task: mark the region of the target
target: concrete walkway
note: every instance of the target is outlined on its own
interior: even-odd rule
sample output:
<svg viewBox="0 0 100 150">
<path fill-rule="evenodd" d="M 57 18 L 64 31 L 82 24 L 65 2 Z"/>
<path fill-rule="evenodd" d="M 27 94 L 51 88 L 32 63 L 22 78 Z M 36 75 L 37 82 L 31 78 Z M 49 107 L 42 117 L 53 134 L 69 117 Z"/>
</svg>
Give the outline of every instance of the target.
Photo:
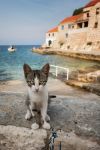
<svg viewBox="0 0 100 150">
<path fill-rule="evenodd" d="M 62 140 L 63 145 L 63 149 L 74 150 L 99 150 L 100 148 L 100 97 L 94 94 L 89 93 L 66 85 L 60 81 L 55 79 L 49 79 L 48 85 L 49 93 L 53 95 L 56 95 L 57 97 L 53 99 L 51 99 L 48 110 L 48 114 L 50 115 L 51 121 L 50 120 L 51 127 L 55 128 L 57 130 L 61 129 L 61 134 L 55 141 L 55 150 L 59 150 L 56 148 L 58 143 Z M 38 131 L 34 131 L 30 129 L 31 125 L 34 120 L 26 121 L 24 118 L 26 111 L 25 105 L 24 105 L 26 94 L 26 86 L 24 82 L 20 81 L 11 81 L 7 82 L 2 82 L 0 85 L 0 146 L 1 150 L 8 150 L 6 149 L 13 150 L 40 150 L 44 147 L 46 147 L 45 150 L 48 150 L 45 143 L 48 139 L 47 135 L 47 131 L 40 129 Z"/>
</svg>

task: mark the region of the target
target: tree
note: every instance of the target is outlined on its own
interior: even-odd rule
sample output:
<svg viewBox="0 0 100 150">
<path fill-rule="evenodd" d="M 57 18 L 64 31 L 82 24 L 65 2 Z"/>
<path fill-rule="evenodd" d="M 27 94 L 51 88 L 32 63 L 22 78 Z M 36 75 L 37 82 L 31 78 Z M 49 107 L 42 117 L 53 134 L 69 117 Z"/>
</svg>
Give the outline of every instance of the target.
<svg viewBox="0 0 100 150">
<path fill-rule="evenodd" d="M 83 7 L 76 9 L 73 11 L 73 16 L 77 15 L 83 12 Z"/>
</svg>

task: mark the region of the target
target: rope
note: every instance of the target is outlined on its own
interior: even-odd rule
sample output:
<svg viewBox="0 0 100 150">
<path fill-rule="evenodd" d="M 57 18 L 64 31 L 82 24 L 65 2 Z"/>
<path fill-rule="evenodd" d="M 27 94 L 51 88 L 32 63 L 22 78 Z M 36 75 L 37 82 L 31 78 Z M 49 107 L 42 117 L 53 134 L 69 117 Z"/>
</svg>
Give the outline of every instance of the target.
<svg viewBox="0 0 100 150">
<path fill-rule="evenodd" d="M 54 150 L 54 145 L 55 139 L 59 136 L 57 134 L 57 130 L 54 130 L 54 128 L 50 129 L 52 130 L 51 133 L 51 135 L 49 139 L 49 150 Z M 62 145 L 61 144 L 61 140 L 59 144 L 58 147 L 59 145 L 59 150 L 61 150 Z M 61 129 L 60 130 L 61 132 Z"/>
</svg>

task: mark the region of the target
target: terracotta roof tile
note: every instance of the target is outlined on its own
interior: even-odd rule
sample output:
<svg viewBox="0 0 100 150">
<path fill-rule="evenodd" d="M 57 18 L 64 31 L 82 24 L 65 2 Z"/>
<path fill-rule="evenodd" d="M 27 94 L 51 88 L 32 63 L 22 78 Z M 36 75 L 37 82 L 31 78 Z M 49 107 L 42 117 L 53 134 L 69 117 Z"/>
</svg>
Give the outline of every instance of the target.
<svg viewBox="0 0 100 150">
<path fill-rule="evenodd" d="M 47 32 L 48 33 L 54 32 L 58 32 L 58 27 L 56 27 L 52 29 Z"/>
<path fill-rule="evenodd" d="M 87 4 L 86 5 L 84 8 L 90 7 L 96 5 L 99 1 L 100 3 L 100 0 L 92 0 Z"/>
<path fill-rule="evenodd" d="M 68 17 L 61 21 L 60 24 L 64 24 L 68 22 L 74 22 L 78 20 L 82 15 L 83 14 L 78 14 L 80 15 L 76 15 L 74 16 Z"/>
</svg>

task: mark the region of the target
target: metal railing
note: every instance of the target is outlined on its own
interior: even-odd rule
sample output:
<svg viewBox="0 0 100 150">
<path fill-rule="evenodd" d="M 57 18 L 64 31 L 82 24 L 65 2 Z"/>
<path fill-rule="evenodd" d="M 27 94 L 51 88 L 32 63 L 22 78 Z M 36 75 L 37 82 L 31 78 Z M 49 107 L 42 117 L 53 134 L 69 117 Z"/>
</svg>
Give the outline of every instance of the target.
<svg viewBox="0 0 100 150">
<path fill-rule="evenodd" d="M 69 68 L 62 67 L 53 65 L 50 65 L 50 66 L 55 68 L 55 74 L 57 78 L 58 74 L 58 69 L 62 69 L 66 71 L 66 78 L 68 81 L 69 77 Z"/>
</svg>

